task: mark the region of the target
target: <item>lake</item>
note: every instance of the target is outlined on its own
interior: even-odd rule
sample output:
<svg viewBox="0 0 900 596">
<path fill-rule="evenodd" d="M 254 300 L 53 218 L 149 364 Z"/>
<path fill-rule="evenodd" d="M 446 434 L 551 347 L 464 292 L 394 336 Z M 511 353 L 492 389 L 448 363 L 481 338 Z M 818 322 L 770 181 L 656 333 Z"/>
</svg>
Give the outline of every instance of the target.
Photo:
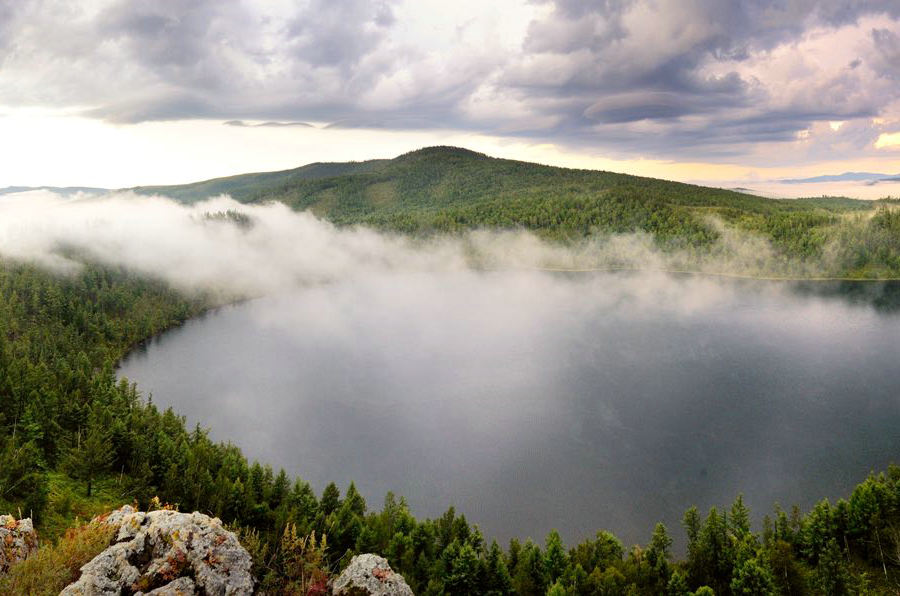
<svg viewBox="0 0 900 596">
<path fill-rule="evenodd" d="M 542 537 L 554 527 L 571 543 L 606 528 L 628 544 L 648 542 L 655 521 L 664 521 L 679 545 L 685 540 L 679 521 L 688 506 L 728 505 L 742 492 L 757 521 L 777 503 L 807 507 L 819 499 L 843 497 L 868 474 L 900 459 L 900 285 L 881 283 L 860 284 L 757 282 L 659 274 L 456 273 L 359 275 L 342 282 L 312 286 L 219 309 L 155 339 L 123 360 L 120 370 L 159 406 L 169 407 L 210 429 L 212 438 L 236 442 L 247 455 L 305 478 L 319 494 L 330 480 L 344 487 L 353 479 L 372 508 L 379 508 L 387 490 L 405 496 L 416 516 L 437 516 L 452 504 L 490 538 Z"/>
</svg>

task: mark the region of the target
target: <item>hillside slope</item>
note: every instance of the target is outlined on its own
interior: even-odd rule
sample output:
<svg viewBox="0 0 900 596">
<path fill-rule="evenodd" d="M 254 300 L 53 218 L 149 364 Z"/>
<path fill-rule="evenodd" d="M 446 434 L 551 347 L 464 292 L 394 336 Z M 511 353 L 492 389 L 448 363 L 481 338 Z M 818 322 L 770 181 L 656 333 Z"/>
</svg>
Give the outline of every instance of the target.
<svg viewBox="0 0 900 596">
<path fill-rule="evenodd" d="M 224 194 L 229 194 L 238 201 L 250 202 L 258 199 L 260 194 L 265 192 L 269 189 L 299 183 L 308 180 L 315 180 L 365 172 L 377 168 L 384 160 L 371 160 L 364 162 L 327 163 L 314 163 L 288 170 L 269 172 L 242 174 L 181 185 L 155 186 L 146 186 L 129 189 L 141 194 L 159 194 L 189 203 Z"/>
<path fill-rule="evenodd" d="M 306 209 L 339 225 L 361 224 L 384 230 L 412 234 L 454 233 L 479 228 L 507 230 L 526 229 L 550 241 L 568 242 L 611 234 L 642 232 L 649 234 L 661 249 L 699 251 L 715 245 L 726 228 L 763 236 L 790 265 L 787 269 L 856 277 L 892 277 L 900 271 L 900 236 L 886 207 L 897 201 L 864 201 L 845 198 L 769 199 L 734 191 L 602 171 L 569 169 L 497 158 L 455 147 L 429 147 L 391 159 L 343 163 L 316 163 L 292 170 L 241 175 L 180 186 L 136 188 L 135 192 L 164 194 L 189 203 L 226 192 L 244 203 L 281 201 L 296 209 Z"/>
<path fill-rule="evenodd" d="M 793 210 L 811 207 L 807 200 L 789 201 L 763 198 L 734 191 L 604 171 L 571 169 L 498 158 L 456 147 L 428 147 L 389 160 L 337 163 L 314 163 L 290 170 L 232 176 L 184 185 L 136 187 L 135 192 L 163 194 L 189 203 L 225 193 L 242 202 L 278 200 L 300 209 L 309 208 L 322 215 L 342 221 L 413 210 L 438 210 L 486 202 L 526 200 L 537 195 L 559 198 L 578 196 L 616 200 L 615 191 L 639 191 L 643 200 L 686 206 L 731 207 L 754 211 Z M 828 209 L 868 208 L 869 202 L 849 199 L 815 199 L 815 206 Z"/>
</svg>

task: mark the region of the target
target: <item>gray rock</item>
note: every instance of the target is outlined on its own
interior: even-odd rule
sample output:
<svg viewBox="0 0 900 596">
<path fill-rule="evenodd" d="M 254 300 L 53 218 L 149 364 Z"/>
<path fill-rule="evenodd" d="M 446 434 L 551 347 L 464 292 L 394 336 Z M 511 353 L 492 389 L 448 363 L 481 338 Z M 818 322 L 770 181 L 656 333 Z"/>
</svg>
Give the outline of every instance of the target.
<svg viewBox="0 0 900 596">
<path fill-rule="evenodd" d="M 413 592 L 407 584 L 402 576 L 392 570 L 385 558 L 372 554 L 362 554 L 353 558 L 348 566 L 333 584 L 332 593 L 336 596 L 413 596 Z"/>
<path fill-rule="evenodd" d="M 162 587 L 155 589 L 150 592 L 146 593 L 146 596 L 193 596 L 196 594 L 194 581 L 189 578 L 182 577 Z M 139 593 L 135 596 L 138 596 L 142 593 Z"/>
<path fill-rule="evenodd" d="M 0 573 L 5 573 L 12 564 L 25 559 L 38 549 L 37 535 L 33 527 L 31 519 L 28 518 L 16 521 L 14 517 L 7 515 L 0 515 Z"/>
<path fill-rule="evenodd" d="M 223 527 L 220 520 L 196 512 L 191 514 L 162 510 L 147 513 L 135 511 L 128 505 L 99 520 L 119 528 L 113 544 L 80 569 L 82 574 L 78 581 L 65 588 L 61 594 L 67 596 L 90 596 L 129 593 L 165 596 L 204 594 L 217 596 L 251 594 L 254 588 L 250 573 L 251 559 L 234 534 Z"/>
</svg>

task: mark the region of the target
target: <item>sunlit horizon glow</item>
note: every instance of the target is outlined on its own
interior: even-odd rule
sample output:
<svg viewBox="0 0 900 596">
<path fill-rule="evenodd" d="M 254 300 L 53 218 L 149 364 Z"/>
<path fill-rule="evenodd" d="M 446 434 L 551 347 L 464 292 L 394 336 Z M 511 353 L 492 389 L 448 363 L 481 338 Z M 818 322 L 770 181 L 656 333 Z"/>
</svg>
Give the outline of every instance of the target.
<svg viewBox="0 0 900 596">
<path fill-rule="evenodd" d="M 188 182 L 255 171 L 285 170 L 313 162 L 388 158 L 426 146 L 455 145 L 496 156 L 568 167 L 597 169 L 727 187 L 738 186 L 777 196 L 840 194 L 869 198 L 898 194 L 898 184 L 780 185 L 776 181 L 858 171 L 900 176 L 900 5 L 888 0 L 871 0 L 847 5 L 827 0 L 787 2 L 775 8 L 764 2 L 661 1 L 634 0 L 613 8 L 564 0 L 469 2 L 453 8 L 431 1 L 333 2 L 172 2 L 141 6 L 121 0 L 93 0 L 52 12 L 33 0 L 0 7 L 0 122 L 0 185 L 123 187 Z"/>
</svg>

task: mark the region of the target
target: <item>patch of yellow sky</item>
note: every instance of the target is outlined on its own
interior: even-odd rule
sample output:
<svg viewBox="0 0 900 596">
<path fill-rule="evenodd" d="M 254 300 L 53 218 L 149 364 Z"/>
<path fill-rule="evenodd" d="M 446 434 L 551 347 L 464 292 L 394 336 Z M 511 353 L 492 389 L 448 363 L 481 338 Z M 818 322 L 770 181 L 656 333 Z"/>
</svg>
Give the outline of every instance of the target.
<svg viewBox="0 0 900 596">
<path fill-rule="evenodd" d="M 900 149 L 900 132 L 895 133 L 882 133 L 877 140 L 874 146 L 879 149 L 896 147 Z"/>
<path fill-rule="evenodd" d="M 427 145 L 456 145 L 495 156 L 576 168 L 598 169 L 684 181 L 721 182 L 764 180 L 857 170 L 881 171 L 886 168 L 895 173 L 897 163 L 870 157 L 833 163 L 821 163 L 792 166 L 751 167 L 737 163 L 678 162 L 650 158 L 612 159 L 588 150 L 568 149 L 559 145 L 448 130 L 401 131 L 328 128 L 318 124 L 311 127 L 237 127 L 210 120 L 167 121 L 118 125 L 63 112 L 32 109 L 0 110 L 0 185 L 96 186 L 118 188 L 148 184 L 174 184 L 247 172 L 286 169 L 317 161 L 342 161 L 392 157 Z M 885 133 L 878 140 L 876 148 L 900 148 L 900 133 Z M 841 123 L 829 123 L 833 129 Z"/>
</svg>

